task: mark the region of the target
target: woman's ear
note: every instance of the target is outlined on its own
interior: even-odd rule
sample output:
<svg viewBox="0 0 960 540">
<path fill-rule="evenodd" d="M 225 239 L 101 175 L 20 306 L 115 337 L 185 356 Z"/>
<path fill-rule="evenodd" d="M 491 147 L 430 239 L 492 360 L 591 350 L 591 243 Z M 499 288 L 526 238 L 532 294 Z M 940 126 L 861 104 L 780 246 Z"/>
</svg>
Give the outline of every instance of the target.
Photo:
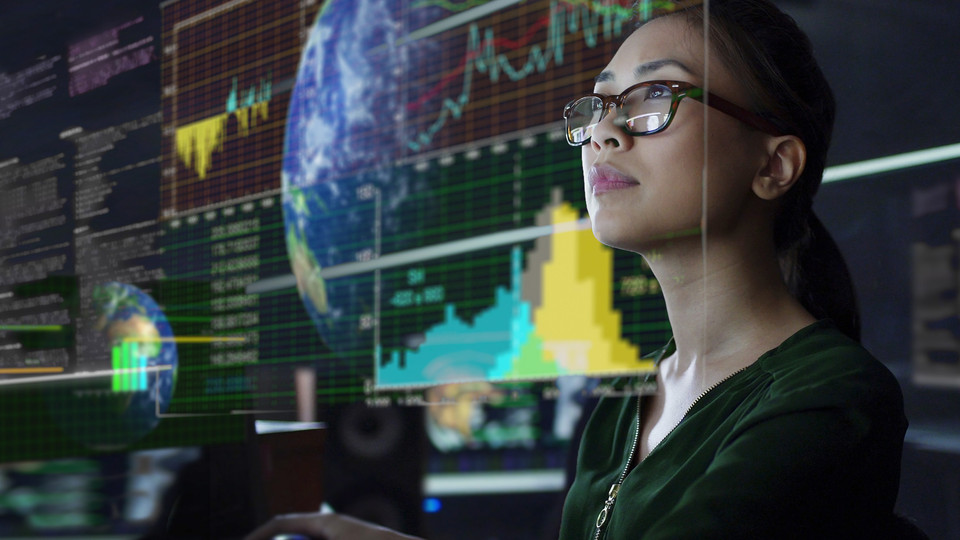
<svg viewBox="0 0 960 540">
<path fill-rule="evenodd" d="M 760 198 L 766 200 L 773 200 L 785 194 L 801 176 L 806 163 L 806 149 L 804 144 L 798 137 L 790 135 L 768 138 L 767 151 L 767 160 L 756 176 L 753 183 L 753 191 Z"/>
</svg>

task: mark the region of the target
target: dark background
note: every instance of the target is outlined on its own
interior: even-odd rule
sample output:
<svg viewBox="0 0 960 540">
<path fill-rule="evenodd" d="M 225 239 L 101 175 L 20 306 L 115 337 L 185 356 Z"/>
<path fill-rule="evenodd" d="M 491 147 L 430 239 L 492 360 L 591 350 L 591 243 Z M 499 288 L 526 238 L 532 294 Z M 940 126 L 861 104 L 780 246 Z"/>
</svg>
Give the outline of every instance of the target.
<svg viewBox="0 0 960 540">
<path fill-rule="evenodd" d="M 910 426 L 907 435 L 898 510 L 915 520 L 933 538 L 960 538 L 960 367 L 934 385 L 915 383 L 915 289 L 918 271 L 913 244 L 957 245 L 950 232 L 960 226 L 960 161 L 955 160 L 823 185 L 815 207 L 846 255 L 860 296 L 864 344 L 897 375 L 903 389 Z M 838 115 L 828 167 L 960 142 L 960 35 L 957 31 L 960 3 L 953 0 L 780 0 L 777 4 L 794 16 L 812 39 L 817 55 L 838 99 Z M 25 2 L 0 2 L 0 72 L 17 72 L 42 53 L 102 30 L 103 14 L 149 13 L 147 24 L 159 28 L 158 2 L 73 2 L 48 0 Z M 96 128 L 160 110 L 159 62 L 128 74 L 108 91 L 66 100 L 55 99 L 46 107 L 0 121 L 0 159 L 30 151 L 31 141 L 52 141 L 63 127 L 80 124 Z M 428 516 L 425 530 L 435 538 L 455 537 L 456 524 L 470 523 L 471 538 L 531 538 L 544 530 L 560 494 L 547 492 L 509 497 L 463 496 L 450 498 L 442 511 Z M 916 199 L 929 192 L 943 193 L 946 203 L 937 211 L 918 211 Z M 956 338 L 956 285 L 945 301 L 953 304 L 952 332 Z M 956 250 L 951 262 L 955 283 L 960 282 Z M 956 350 L 945 361 L 946 368 L 956 368 Z"/>
</svg>

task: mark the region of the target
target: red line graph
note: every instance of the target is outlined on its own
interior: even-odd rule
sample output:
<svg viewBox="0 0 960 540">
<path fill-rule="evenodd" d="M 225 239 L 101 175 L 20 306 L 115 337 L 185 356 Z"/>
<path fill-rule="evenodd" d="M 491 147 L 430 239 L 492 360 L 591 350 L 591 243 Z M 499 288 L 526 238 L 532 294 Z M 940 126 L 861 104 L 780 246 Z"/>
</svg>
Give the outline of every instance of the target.
<svg viewBox="0 0 960 540">
<path fill-rule="evenodd" d="M 416 100 L 407 104 L 407 110 L 413 112 L 419 109 L 425 103 L 437 95 L 454 80 L 462 75 L 468 63 L 480 54 L 476 50 L 467 53 L 456 68 L 442 77 L 436 84 Z M 519 40 L 513 40 L 506 38 L 494 38 L 492 45 L 509 50 L 514 50 L 526 46 L 540 30 L 549 25 L 550 15 L 548 14 L 537 20 L 525 33 Z"/>
</svg>

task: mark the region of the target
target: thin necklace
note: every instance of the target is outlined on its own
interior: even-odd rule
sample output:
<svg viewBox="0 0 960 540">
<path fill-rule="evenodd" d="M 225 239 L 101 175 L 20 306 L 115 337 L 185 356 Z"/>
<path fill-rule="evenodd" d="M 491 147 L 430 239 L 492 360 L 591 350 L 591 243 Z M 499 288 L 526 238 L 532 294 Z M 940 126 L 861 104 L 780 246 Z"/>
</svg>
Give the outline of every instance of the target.
<svg viewBox="0 0 960 540">
<path fill-rule="evenodd" d="M 605 526 L 608 522 L 625 476 L 633 469 L 633 459 L 637 449 L 641 427 L 641 421 L 640 417 L 642 396 L 637 396 L 637 403 L 636 426 L 635 434 L 625 466 L 615 483 L 611 484 L 603 506 L 597 517 L 594 540 L 599 540 Z M 751 363 L 731 373 L 705 390 L 690 404 L 681 418 L 660 442 L 647 454 L 647 458 L 660 447 L 662 442 L 679 426 L 698 402 L 710 392 L 731 378 L 747 369 Z"/>
</svg>

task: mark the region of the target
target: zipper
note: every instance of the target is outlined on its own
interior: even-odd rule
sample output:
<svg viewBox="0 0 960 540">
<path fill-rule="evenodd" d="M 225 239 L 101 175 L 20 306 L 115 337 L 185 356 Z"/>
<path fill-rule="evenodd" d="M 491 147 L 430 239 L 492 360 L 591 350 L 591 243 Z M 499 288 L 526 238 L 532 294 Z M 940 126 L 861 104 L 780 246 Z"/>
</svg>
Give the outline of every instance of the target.
<svg viewBox="0 0 960 540">
<path fill-rule="evenodd" d="M 611 513 L 623 481 L 632 468 L 633 459 L 637 449 L 641 429 L 640 422 L 640 408 L 642 396 L 638 396 L 637 400 L 636 431 L 626 464 L 617 481 L 610 486 L 607 498 L 597 518 L 594 540 L 599 540 Z M 648 453 L 647 458 L 659 448 L 661 443 L 679 426 L 698 402 L 710 392 L 731 378 L 744 371 L 752 364 L 748 364 L 735 371 L 718 381 L 702 392 L 695 399 L 688 407 L 681 418 L 658 444 Z"/>
<path fill-rule="evenodd" d="M 598 515 L 596 523 L 596 530 L 594 540 L 599 540 L 600 536 L 612 510 L 621 485 L 630 470 L 638 444 L 641 429 L 640 422 L 640 409 L 642 396 L 637 396 L 637 403 L 636 428 L 635 433 L 627 461 L 618 479 L 610 488 L 608 492 L 608 496 L 604 503 L 604 506 Z"/>
</svg>

